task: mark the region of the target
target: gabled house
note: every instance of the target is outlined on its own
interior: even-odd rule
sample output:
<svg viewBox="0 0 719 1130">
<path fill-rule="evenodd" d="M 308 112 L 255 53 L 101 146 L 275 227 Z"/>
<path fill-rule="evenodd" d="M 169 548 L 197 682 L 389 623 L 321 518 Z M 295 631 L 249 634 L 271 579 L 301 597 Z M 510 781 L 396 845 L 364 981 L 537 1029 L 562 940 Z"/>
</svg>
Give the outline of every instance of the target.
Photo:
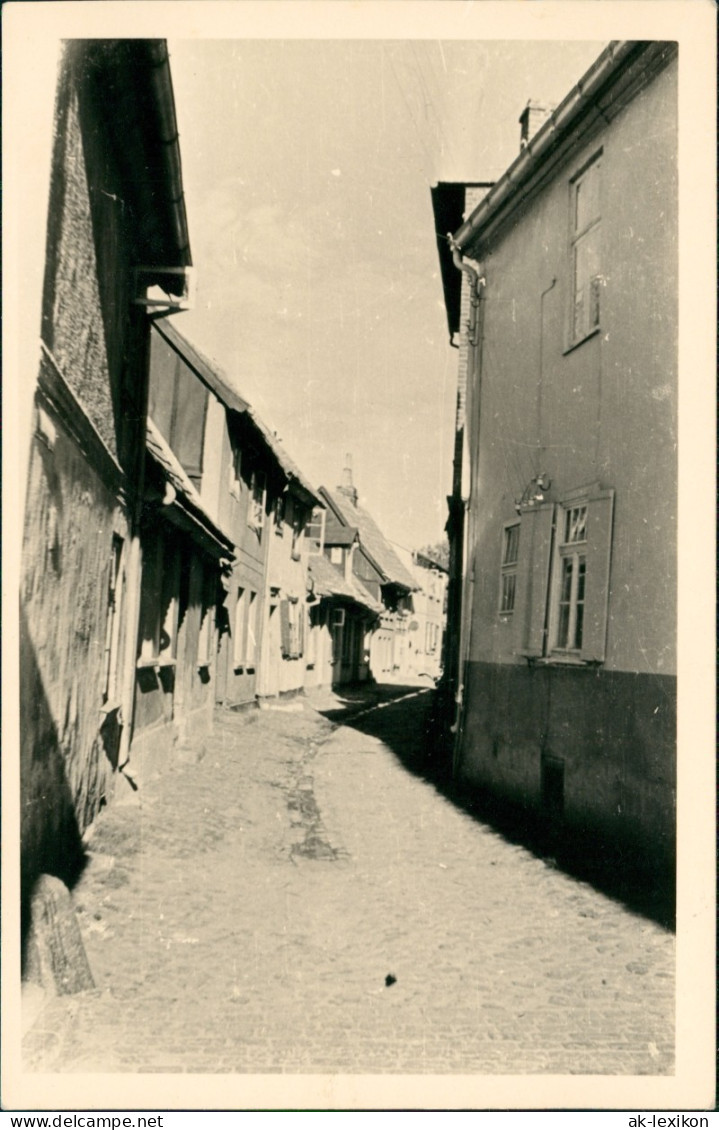
<svg viewBox="0 0 719 1130">
<path fill-rule="evenodd" d="M 417 586 L 415 579 L 400 560 L 370 514 L 359 504 L 349 461 L 344 471 L 343 484 L 332 491 L 322 487 L 319 494 L 327 509 L 325 540 L 331 563 L 342 565 L 381 606 L 379 625 L 373 630 L 369 639 L 358 625 L 348 633 L 348 643 L 344 644 L 347 666 L 357 670 L 360 681 L 370 676 L 379 681 L 393 678 L 403 667 L 406 648 L 406 638 L 410 595 Z"/>
<path fill-rule="evenodd" d="M 140 537 L 145 461 L 150 313 L 182 308 L 187 304 L 191 263 L 169 63 L 164 40 L 74 40 L 64 47 L 57 88 L 39 357 L 24 525 L 21 582 L 20 730 L 21 734 L 22 890 L 25 907 L 37 875 L 44 870 L 67 881 L 82 855 L 80 835 L 112 794 L 118 768 L 127 760 L 135 678 L 135 643 L 139 610 Z"/>
<path fill-rule="evenodd" d="M 326 511 L 323 518 L 324 536 L 316 544 L 308 559 L 310 614 L 307 658 L 306 687 L 323 686 L 338 686 L 363 682 L 370 677 L 369 662 L 371 637 L 384 607 L 368 590 L 352 570 L 353 557 L 359 542 L 358 530 L 341 526 L 332 516 L 328 521 Z"/>
<path fill-rule="evenodd" d="M 411 567 L 417 586 L 411 597 L 411 607 L 408 628 L 406 670 L 409 676 L 419 677 L 424 676 L 437 680 L 442 676 L 445 639 L 447 592 L 447 569 L 432 559 L 420 553 L 415 553 Z"/>
<path fill-rule="evenodd" d="M 674 857 L 676 678 L 677 114 L 677 48 L 671 43 L 623 41 L 611 43 L 560 105 L 531 132 L 531 114 L 522 113 L 522 149 L 508 170 L 439 248 L 444 263 L 459 268 L 468 316 L 461 329 L 466 367 L 466 446 L 469 490 L 461 621 L 452 631 L 462 641 L 455 674 L 457 702 L 455 768 L 461 778 L 536 813 L 555 834 L 577 837 L 587 858 L 598 858 L 609 845 L 656 876 L 671 875 Z M 450 325 L 459 326 L 462 298 L 456 284 L 450 296 Z"/>
<path fill-rule="evenodd" d="M 258 700 L 303 688 L 307 577 L 303 532 L 318 499 L 306 478 L 251 406 L 232 385 L 226 375 L 179 332 L 168 318 L 155 323 L 152 345 L 153 377 L 150 398 L 151 418 L 170 444 L 208 515 L 231 548 L 215 553 L 215 572 L 220 591 L 216 605 L 211 663 L 206 672 L 214 702 L 234 709 L 255 704 Z"/>
</svg>

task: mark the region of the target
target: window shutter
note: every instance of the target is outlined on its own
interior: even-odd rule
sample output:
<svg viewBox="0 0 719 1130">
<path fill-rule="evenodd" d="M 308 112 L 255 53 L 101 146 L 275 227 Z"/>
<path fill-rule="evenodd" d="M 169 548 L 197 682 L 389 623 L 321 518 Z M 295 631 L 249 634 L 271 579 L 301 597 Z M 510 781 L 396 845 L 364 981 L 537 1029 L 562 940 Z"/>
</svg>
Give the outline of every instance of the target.
<svg viewBox="0 0 719 1130">
<path fill-rule="evenodd" d="M 583 637 L 581 658 L 586 661 L 602 662 L 605 658 L 611 548 L 614 490 L 606 490 L 589 499 L 587 522 L 587 558 Z"/>
<path fill-rule="evenodd" d="M 283 657 L 289 657 L 291 650 L 289 601 L 285 599 L 280 602 L 281 649 Z"/>
<path fill-rule="evenodd" d="M 523 511 L 521 518 L 517 575 L 517 589 L 515 597 L 515 653 L 530 657 L 541 657 L 545 651 L 545 631 L 547 596 L 554 516 L 554 505 L 549 504 Z"/>
</svg>

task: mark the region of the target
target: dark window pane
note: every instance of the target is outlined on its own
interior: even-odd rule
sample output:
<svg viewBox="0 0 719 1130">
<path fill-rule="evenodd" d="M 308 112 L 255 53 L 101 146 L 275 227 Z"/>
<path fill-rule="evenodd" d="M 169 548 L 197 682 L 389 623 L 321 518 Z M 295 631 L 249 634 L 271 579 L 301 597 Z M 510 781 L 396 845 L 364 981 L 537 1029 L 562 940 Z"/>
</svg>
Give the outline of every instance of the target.
<svg viewBox="0 0 719 1130">
<path fill-rule="evenodd" d="M 502 590 L 501 611 L 506 612 L 513 611 L 515 604 L 516 578 L 516 574 L 513 573 L 502 576 Z"/>
<path fill-rule="evenodd" d="M 503 564 L 513 564 L 517 562 L 518 556 L 519 530 L 519 523 L 504 530 L 504 543 Z"/>
<path fill-rule="evenodd" d="M 203 441 L 207 395 L 207 389 L 191 370 L 181 363 L 178 373 L 177 396 L 174 418 L 173 434 L 170 438 L 170 443 L 179 461 L 189 475 L 199 475 L 202 470 Z"/>
<path fill-rule="evenodd" d="M 586 557 L 580 557 L 578 564 L 578 575 L 577 598 L 578 603 L 584 601 L 586 569 Z"/>
<path fill-rule="evenodd" d="M 167 442 L 171 444 L 171 432 L 177 368 L 179 363 L 178 354 L 154 331 L 151 336 L 151 354 L 148 413 Z"/>
<path fill-rule="evenodd" d="M 560 599 L 561 603 L 569 603 L 571 592 L 571 587 L 573 568 L 573 558 L 567 557 L 562 560 L 562 570 L 561 593 Z"/>
</svg>

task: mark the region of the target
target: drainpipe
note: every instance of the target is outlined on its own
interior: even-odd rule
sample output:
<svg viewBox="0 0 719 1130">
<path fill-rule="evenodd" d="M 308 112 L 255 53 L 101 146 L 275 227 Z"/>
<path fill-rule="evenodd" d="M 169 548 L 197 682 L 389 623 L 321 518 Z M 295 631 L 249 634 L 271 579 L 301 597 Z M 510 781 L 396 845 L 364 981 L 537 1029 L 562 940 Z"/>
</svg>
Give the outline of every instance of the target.
<svg viewBox="0 0 719 1130">
<path fill-rule="evenodd" d="M 130 320 L 134 339 L 129 366 L 136 367 L 142 374 L 142 394 L 139 408 L 141 424 L 136 429 L 128 474 L 128 503 L 130 540 L 126 576 L 125 633 L 121 693 L 121 712 L 122 726 L 117 768 L 121 769 L 129 763 L 136 688 L 136 667 L 140 621 L 142 562 L 142 551 L 140 531 L 144 497 L 146 452 L 146 426 L 149 398 L 150 334 L 151 323 L 144 313 L 139 313 L 135 310 Z"/>
<path fill-rule="evenodd" d="M 457 653 L 458 657 L 455 692 L 455 719 L 450 731 L 454 734 L 453 772 L 458 768 L 464 717 L 465 671 L 471 637 L 471 626 L 473 579 L 468 578 L 469 549 L 468 542 L 468 502 L 471 492 L 471 469 L 468 477 L 470 482 L 465 482 L 464 457 L 461 470 L 455 469 L 453 491 L 458 504 L 461 500 L 463 513 L 461 581 Z M 466 452 L 468 440 L 466 406 L 471 378 L 476 368 L 477 380 L 476 400 L 477 408 L 475 426 L 478 430 L 481 383 L 480 355 L 476 351 L 479 344 L 479 324 L 480 288 L 486 284 L 484 278 L 480 277 L 478 265 L 463 257 L 460 247 L 450 233 L 448 237 L 455 267 L 467 276 L 469 287 L 469 317 L 465 327 L 467 348 L 467 381 L 462 423 L 464 438 L 463 451 Z"/>
</svg>

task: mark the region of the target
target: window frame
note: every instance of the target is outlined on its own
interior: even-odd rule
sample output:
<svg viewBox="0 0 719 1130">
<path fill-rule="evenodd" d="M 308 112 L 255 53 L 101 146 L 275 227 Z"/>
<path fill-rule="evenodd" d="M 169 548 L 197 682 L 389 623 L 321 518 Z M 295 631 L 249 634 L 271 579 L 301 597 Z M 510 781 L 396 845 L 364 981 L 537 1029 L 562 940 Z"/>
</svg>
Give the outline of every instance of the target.
<svg viewBox="0 0 719 1130">
<path fill-rule="evenodd" d="M 258 649 L 257 631 L 258 592 L 245 586 L 238 586 L 238 594 L 235 610 L 234 625 L 235 637 L 233 647 L 233 671 L 238 672 L 250 672 L 256 670 Z"/>
<path fill-rule="evenodd" d="M 110 550 L 110 560 L 107 596 L 106 631 L 103 668 L 102 708 L 106 710 L 112 709 L 119 695 L 119 674 L 120 666 L 121 630 L 124 615 L 125 591 L 124 540 L 118 533 L 113 533 Z"/>
<path fill-rule="evenodd" d="M 589 497 L 567 499 L 558 505 L 555 518 L 555 531 L 553 559 L 549 593 L 549 609 L 547 655 L 553 655 L 580 658 L 582 651 L 586 594 L 587 560 L 587 528 L 589 516 Z M 571 530 L 572 518 L 575 514 L 581 517 L 581 525 L 577 524 L 575 532 Z M 565 592 L 567 578 L 569 582 L 569 592 Z M 563 611 L 566 607 L 566 620 Z"/>
<path fill-rule="evenodd" d="M 603 152 L 600 148 L 569 180 L 569 268 L 567 352 L 600 331 L 602 308 L 600 294 L 603 283 L 601 238 L 602 226 L 601 175 Z M 582 248 L 587 248 L 594 242 L 599 270 L 582 281 L 582 303 L 581 326 L 577 325 L 578 300 L 577 267 L 578 256 Z M 580 225 L 578 220 L 579 194 L 582 186 L 586 184 L 590 177 L 596 177 L 595 194 L 595 211 Z M 596 303 L 596 318 L 592 314 L 592 303 Z"/>
<path fill-rule="evenodd" d="M 229 462 L 228 472 L 229 480 L 229 493 L 235 500 L 239 502 L 241 498 L 241 481 L 242 459 L 242 452 L 240 446 L 231 446 L 231 456 Z"/>
<path fill-rule="evenodd" d="M 248 506 L 247 522 L 250 528 L 254 530 L 260 539 L 265 525 L 267 492 L 267 476 L 264 470 L 257 469 L 252 472 L 250 486 L 250 494 Z"/>
<path fill-rule="evenodd" d="M 519 562 L 519 544 L 521 536 L 521 518 L 503 523 L 502 530 L 498 602 L 498 615 L 504 620 L 513 616 L 516 607 L 518 566 Z M 514 583 L 512 590 L 512 602 L 511 607 L 504 607 L 505 590 L 505 581 L 509 578 L 514 578 Z M 507 551 L 511 546 L 511 532 L 517 530 L 514 548 L 515 555 L 511 560 L 506 558 Z"/>
<path fill-rule="evenodd" d="M 164 533 L 158 533 L 152 543 L 153 590 L 158 598 L 150 604 L 147 588 L 141 593 L 141 622 L 139 636 L 139 652 L 136 667 L 168 667 L 177 665 L 177 640 L 179 621 L 179 587 L 181 556 L 180 548 Z M 143 578 L 148 568 L 148 560 L 143 561 Z M 163 632 L 167 637 L 167 642 L 163 644 Z"/>
</svg>

